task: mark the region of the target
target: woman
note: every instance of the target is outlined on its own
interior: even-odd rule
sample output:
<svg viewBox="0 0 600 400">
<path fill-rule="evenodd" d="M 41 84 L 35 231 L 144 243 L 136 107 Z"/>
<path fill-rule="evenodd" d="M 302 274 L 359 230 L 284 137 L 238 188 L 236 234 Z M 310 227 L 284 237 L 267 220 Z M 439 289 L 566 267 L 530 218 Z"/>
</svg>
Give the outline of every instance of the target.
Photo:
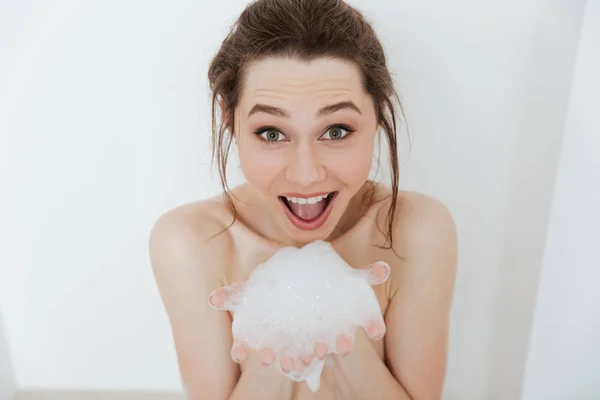
<svg viewBox="0 0 600 400">
<path fill-rule="evenodd" d="M 217 157 L 224 195 L 181 206 L 164 214 L 155 224 L 150 239 L 151 262 L 172 329 L 183 384 L 190 399 L 439 399 L 444 385 L 449 319 L 456 270 L 456 236 L 454 223 L 445 206 L 426 195 L 398 191 L 398 168 L 394 101 L 397 97 L 382 48 L 371 26 L 358 11 L 340 0 L 257 0 L 244 10 L 209 67 L 209 78 L 213 95 L 213 156 Z M 256 351 L 249 351 L 239 365 L 232 360 L 231 314 L 216 311 L 207 304 L 208 295 L 217 288 L 247 279 L 255 266 L 263 262 L 283 246 L 301 246 L 319 239 L 330 242 L 341 256 L 354 268 L 364 268 L 376 261 L 385 261 L 391 268 L 389 280 L 374 288 L 387 329 L 384 339 L 373 340 L 360 328 L 350 352 L 346 356 L 332 355 L 333 368 L 324 368 L 319 392 L 313 394 L 304 383 L 294 383 L 267 363 Z M 374 139 L 380 129 L 389 142 L 392 177 L 391 187 L 368 180 L 374 154 Z M 225 175 L 226 158 L 232 141 L 236 144 L 246 183 L 229 191 Z"/>
</svg>

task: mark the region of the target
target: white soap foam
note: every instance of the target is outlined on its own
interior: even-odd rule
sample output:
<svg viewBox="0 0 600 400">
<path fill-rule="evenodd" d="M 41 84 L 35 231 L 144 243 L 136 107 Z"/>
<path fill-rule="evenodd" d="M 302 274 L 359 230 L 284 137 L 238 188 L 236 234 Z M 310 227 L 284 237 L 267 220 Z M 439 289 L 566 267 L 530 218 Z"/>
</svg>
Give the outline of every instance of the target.
<svg viewBox="0 0 600 400">
<path fill-rule="evenodd" d="M 280 356 L 290 355 L 298 365 L 303 354 L 312 354 L 316 341 L 326 343 L 331 352 L 335 352 L 337 335 L 347 333 L 354 337 L 355 330 L 373 319 L 384 324 L 378 301 L 365 275 L 349 266 L 328 242 L 316 241 L 301 248 L 284 247 L 255 269 L 245 284 L 234 313 L 232 332 L 234 337 L 255 350 L 268 345 Z M 307 380 L 313 372 L 319 375 L 324 363 L 316 359 L 301 373 L 293 371 L 285 375 L 296 381 Z M 274 363 L 281 371 L 278 357 Z"/>
</svg>

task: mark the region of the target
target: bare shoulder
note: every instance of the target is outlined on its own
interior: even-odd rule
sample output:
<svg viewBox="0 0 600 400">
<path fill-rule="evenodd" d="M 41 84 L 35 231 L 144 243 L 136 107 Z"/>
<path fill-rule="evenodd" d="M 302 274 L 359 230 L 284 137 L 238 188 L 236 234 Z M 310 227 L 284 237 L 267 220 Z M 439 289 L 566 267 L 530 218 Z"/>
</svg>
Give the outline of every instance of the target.
<svg viewBox="0 0 600 400">
<path fill-rule="evenodd" d="M 403 242 L 409 245 L 409 249 L 414 251 L 424 246 L 451 244 L 455 241 L 456 235 L 456 229 L 454 220 L 448 208 L 439 200 L 433 197 L 421 193 L 404 191 L 399 193 L 396 206 L 396 212 L 394 228 L 394 232 L 399 238 Z"/>
<path fill-rule="evenodd" d="M 181 376 L 188 398 L 226 398 L 233 389 L 239 373 L 239 369 L 229 356 L 231 345 L 231 325 L 228 314 L 217 312 L 209 306 L 208 299 L 211 292 L 223 285 L 223 275 L 232 255 L 232 243 L 229 232 L 222 230 L 227 227 L 211 212 L 210 201 L 202 201 L 181 206 L 165 213 L 158 218 L 152 229 L 149 240 L 150 259 L 155 278 L 172 330 Z"/>
<path fill-rule="evenodd" d="M 153 225 L 149 240 L 150 255 L 153 260 L 152 265 L 154 269 L 172 268 L 202 268 L 203 275 L 222 276 L 223 272 L 219 268 L 228 265 L 229 258 L 232 254 L 233 242 L 227 227 L 214 211 L 218 203 L 218 199 L 212 198 L 206 200 L 185 204 L 168 211 L 161 215 Z"/>
<path fill-rule="evenodd" d="M 455 241 L 456 231 L 454 220 L 448 208 L 439 200 L 431 196 L 417 192 L 405 191 L 399 191 L 395 204 L 394 219 L 392 229 L 394 240 L 394 249 L 403 253 L 416 251 L 423 246 L 428 246 Z M 378 189 L 379 196 L 385 201 L 380 202 L 375 211 L 377 215 L 376 219 L 379 233 L 387 232 L 387 215 L 391 206 L 391 189 L 385 185 Z"/>
<path fill-rule="evenodd" d="M 454 221 L 447 207 L 437 199 L 423 194 L 411 192 L 399 192 L 393 229 L 394 237 L 394 248 L 403 259 L 390 266 L 395 279 L 390 304 L 386 313 L 386 357 L 389 361 L 390 370 L 414 398 L 440 398 L 444 382 L 447 359 L 447 348 L 450 312 L 454 290 L 457 261 L 457 235 Z"/>
<path fill-rule="evenodd" d="M 455 222 L 448 208 L 439 199 L 420 193 L 399 191 L 393 228 L 393 247 L 396 254 L 403 259 L 398 265 L 402 265 L 401 271 L 398 271 L 402 279 L 395 283 L 401 285 L 397 289 L 405 285 L 428 287 L 436 287 L 441 291 L 450 293 L 453 289 L 456 274 L 457 260 L 457 235 Z"/>
<path fill-rule="evenodd" d="M 428 280 L 437 277 L 444 277 L 450 281 L 454 279 L 457 260 L 457 233 L 454 219 L 449 210 L 440 200 L 425 194 L 407 191 L 399 191 L 396 203 L 394 219 L 392 227 L 393 241 L 393 249 L 388 250 L 393 264 L 397 265 L 404 280 L 414 274 L 418 274 L 420 279 Z M 383 243 L 384 239 L 382 232 L 387 232 L 387 215 L 392 201 L 387 200 L 378 211 L 377 219 L 379 242 Z M 390 188 L 381 188 L 385 191 L 391 192 Z"/>
</svg>

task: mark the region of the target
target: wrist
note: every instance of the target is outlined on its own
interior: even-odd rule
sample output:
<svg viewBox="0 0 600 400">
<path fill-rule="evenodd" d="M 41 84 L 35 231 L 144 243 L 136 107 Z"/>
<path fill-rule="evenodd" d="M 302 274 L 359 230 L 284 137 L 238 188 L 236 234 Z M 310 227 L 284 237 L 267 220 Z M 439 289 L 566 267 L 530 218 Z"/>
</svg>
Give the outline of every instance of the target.
<svg viewBox="0 0 600 400">
<path fill-rule="evenodd" d="M 252 350 L 249 354 L 247 359 L 240 364 L 241 374 L 233 394 L 241 393 L 243 399 L 282 399 L 291 398 L 291 394 L 293 389 L 293 383 L 290 379 L 276 369 L 274 365 L 267 366 L 263 365 L 257 351 Z"/>
</svg>

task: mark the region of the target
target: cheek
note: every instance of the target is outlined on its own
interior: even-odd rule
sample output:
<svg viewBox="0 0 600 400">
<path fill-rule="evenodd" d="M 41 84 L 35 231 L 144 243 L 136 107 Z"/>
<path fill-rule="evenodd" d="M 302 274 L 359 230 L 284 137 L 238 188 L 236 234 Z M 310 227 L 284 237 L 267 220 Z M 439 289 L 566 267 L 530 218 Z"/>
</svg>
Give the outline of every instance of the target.
<svg viewBox="0 0 600 400">
<path fill-rule="evenodd" d="M 366 141 L 346 149 L 328 160 L 328 170 L 339 180 L 350 186 L 361 186 L 368 178 L 372 166 L 373 156 L 373 148 L 374 146 L 372 141 Z"/>
<path fill-rule="evenodd" d="M 284 167 L 284 161 L 280 155 L 276 154 L 278 152 L 269 152 L 269 150 L 255 148 L 251 146 L 239 148 L 240 167 L 247 181 L 261 187 L 266 187 L 280 174 Z"/>
</svg>

